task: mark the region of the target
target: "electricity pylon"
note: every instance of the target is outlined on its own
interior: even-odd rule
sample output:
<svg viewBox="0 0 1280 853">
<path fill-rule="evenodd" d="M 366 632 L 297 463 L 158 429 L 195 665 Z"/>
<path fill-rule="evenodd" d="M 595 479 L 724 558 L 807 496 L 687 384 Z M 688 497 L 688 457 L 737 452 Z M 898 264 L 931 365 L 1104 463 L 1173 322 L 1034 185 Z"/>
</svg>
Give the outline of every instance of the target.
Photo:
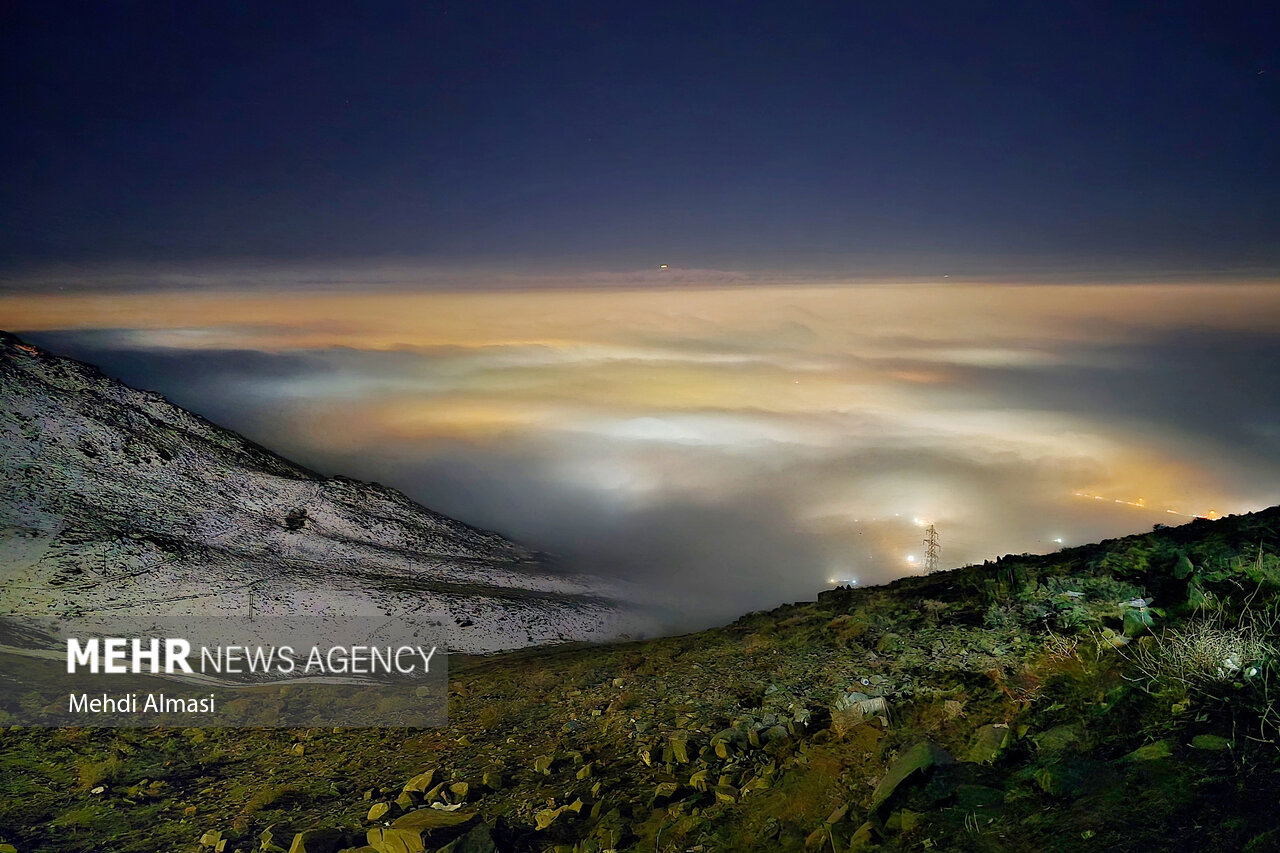
<svg viewBox="0 0 1280 853">
<path fill-rule="evenodd" d="M 926 547 L 926 552 L 924 568 L 926 573 L 937 571 L 940 551 L 940 547 L 938 539 L 938 534 L 935 525 L 930 524 L 925 532 L 923 543 Z"/>
</svg>

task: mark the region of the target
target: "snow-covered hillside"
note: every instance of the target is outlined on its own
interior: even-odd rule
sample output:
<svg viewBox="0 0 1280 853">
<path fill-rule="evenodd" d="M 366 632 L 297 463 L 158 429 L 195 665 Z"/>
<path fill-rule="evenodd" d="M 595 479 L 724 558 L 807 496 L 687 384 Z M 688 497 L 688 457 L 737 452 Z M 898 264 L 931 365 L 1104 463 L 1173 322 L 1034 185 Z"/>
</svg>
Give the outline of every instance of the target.
<svg viewBox="0 0 1280 853">
<path fill-rule="evenodd" d="M 600 639 L 644 631 L 645 620 L 616 602 L 618 591 L 593 578 L 551 573 L 520 545 L 425 509 L 392 488 L 311 472 L 150 393 L 128 387 L 81 363 L 53 355 L 0 331 L 0 618 L 13 634 L 19 625 L 38 626 L 54 635 L 180 636 L 220 643 L 315 641 L 389 643 L 416 637 L 455 651 L 480 652 L 569 639 Z M 306 519 L 288 520 L 299 509 Z"/>
</svg>

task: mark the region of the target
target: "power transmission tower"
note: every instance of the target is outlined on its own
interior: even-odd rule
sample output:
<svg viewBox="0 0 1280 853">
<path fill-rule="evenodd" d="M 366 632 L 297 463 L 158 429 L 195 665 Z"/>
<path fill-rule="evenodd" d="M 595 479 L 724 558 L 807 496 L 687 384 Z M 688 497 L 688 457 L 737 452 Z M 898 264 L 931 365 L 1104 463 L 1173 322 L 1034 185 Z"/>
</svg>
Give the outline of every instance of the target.
<svg viewBox="0 0 1280 853">
<path fill-rule="evenodd" d="M 940 551 L 940 547 L 938 539 L 938 534 L 935 525 L 930 524 L 925 532 L 923 543 L 926 547 L 926 554 L 924 568 L 926 573 L 937 571 Z"/>
</svg>

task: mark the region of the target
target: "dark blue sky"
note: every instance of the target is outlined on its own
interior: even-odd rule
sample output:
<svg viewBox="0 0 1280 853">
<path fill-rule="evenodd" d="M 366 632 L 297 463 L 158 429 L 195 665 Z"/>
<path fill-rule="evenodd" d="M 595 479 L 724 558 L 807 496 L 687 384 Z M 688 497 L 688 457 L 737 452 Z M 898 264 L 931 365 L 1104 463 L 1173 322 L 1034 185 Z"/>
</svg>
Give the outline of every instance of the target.
<svg viewBox="0 0 1280 853">
<path fill-rule="evenodd" d="M 549 270 L 620 269 L 649 265 L 865 273 L 1119 272 L 1137 277 L 1180 270 L 1268 275 L 1280 268 L 1280 15 L 1272 4 L 964 3 L 67 3 L 10 1 L 0 12 L 4 131 L 0 136 L 0 265 L 12 268 L 59 262 L 414 258 L 441 265 Z"/>
</svg>

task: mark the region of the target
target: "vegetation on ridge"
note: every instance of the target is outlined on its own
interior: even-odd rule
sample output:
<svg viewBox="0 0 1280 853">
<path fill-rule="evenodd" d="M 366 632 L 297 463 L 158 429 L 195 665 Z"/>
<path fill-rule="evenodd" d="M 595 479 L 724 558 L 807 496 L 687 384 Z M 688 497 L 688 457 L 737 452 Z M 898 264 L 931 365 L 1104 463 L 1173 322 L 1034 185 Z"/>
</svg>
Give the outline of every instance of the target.
<svg viewBox="0 0 1280 853">
<path fill-rule="evenodd" d="M 1280 784 L 1276 614 L 1280 608 L 1280 513 L 1280 509 L 1165 529 L 1042 556 L 1022 556 L 866 589 L 840 589 L 711 631 L 638 643 L 544 648 L 451 663 L 449 727 L 427 730 L 10 730 L 0 732 L 0 840 L 20 850 L 197 850 L 558 851 L 918 850 L 997 851 L 1280 850 L 1274 815 Z"/>
</svg>

